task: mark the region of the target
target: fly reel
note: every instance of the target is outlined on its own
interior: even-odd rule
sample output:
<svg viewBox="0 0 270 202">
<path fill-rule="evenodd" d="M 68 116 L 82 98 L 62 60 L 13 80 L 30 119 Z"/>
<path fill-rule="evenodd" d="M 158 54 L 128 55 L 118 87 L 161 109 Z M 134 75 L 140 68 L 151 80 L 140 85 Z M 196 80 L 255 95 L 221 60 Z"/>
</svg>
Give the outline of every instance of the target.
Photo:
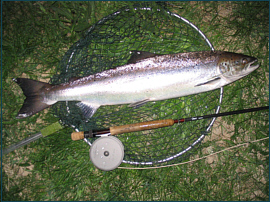
<svg viewBox="0 0 270 202">
<path fill-rule="evenodd" d="M 109 171 L 114 169 L 118 167 L 122 162 L 124 157 L 124 147 L 122 143 L 118 138 L 111 136 L 104 136 L 106 137 L 101 137 L 94 141 L 90 149 L 90 158 L 93 164 L 98 168 L 105 171 Z"/>
</svg>

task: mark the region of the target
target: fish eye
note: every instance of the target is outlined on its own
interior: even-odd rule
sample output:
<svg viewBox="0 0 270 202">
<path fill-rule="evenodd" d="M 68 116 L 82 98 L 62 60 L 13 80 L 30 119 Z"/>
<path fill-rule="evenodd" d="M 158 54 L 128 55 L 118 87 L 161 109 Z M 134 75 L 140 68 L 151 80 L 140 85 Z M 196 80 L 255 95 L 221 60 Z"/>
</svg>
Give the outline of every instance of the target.
<svg viewBox="0 0 270 202">
<path fill-rule="evenodd" d="M 245 57 L 242 61 L 243 66 L 244 65 L 248 63 L 248 61 Z"/>
</svg>

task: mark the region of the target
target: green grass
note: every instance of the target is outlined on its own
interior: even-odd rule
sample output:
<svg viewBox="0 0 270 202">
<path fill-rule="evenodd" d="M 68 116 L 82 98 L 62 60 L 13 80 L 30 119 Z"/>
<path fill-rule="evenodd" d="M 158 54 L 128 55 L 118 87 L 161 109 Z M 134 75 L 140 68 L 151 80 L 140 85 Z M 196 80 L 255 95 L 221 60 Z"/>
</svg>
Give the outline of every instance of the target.
<svg viewBox="0 0 270 202">
<path fill-rule="evenodd" d="M 7 155 L 2 158 L 2 200 L 64 200 L 217 200 L 269 200 L 269 148 L 268 140 L 262 141 L 221 153 L 213 157 L 178 166 L 147 170 L 132 170 L 118 169 L 108 172 L 101 171 L 95 168 L 89 159 L 89 146 L 83 142 L 79 141 L 75 142 L 69 138 L 73 128 L 67 127 L 61 131 L 23 147 Z M 133 2 L 47 2 L 3 2 L 3 49 L 2 84 L 3 112 L 2 145 L 6 147 L 40 131 L 44 127 L 58 121 L 50 109 L 29 118 L 21 120 L 14 119 L 24 100 L 21 90 L 11 79 L 22 76 L 39 80 L 47 80 L 57 73 L 57 67 L 68 48 L 83 36 L 85 31 L 94 23 L 125 5 L 131 6 Z M 225 87 L 221 112 L 246 108 L 269 105 L 269 53 L 268 49 L 269 21 L 269 2 L 171 2 L 174 6 L 167 5 L 170 10 L 188 19 L 203 31 L 217 50 L 225 50 L 247 54 L 258 58 L 262 66 L 258 70 L 240 81 Z M 267 137 L 269 133 L 269 113 L 265 111 L 225 117 L 216 121 L 211 134 L 207 137 L 202 146 L 190 159 L 195 159 L 237 144 Z M 121 166 L 136 167 L 122 164 Z M 27 175 L 21 171 L 28 171 Z"/>
</svg>

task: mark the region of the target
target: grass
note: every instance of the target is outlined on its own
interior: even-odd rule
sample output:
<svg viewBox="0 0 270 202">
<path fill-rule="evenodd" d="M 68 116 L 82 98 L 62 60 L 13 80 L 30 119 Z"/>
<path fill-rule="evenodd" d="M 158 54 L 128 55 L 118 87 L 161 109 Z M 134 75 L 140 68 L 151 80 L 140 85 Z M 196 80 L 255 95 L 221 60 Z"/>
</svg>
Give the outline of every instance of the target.
<svg viewBox="0 0 270 202">
<path fill-rule="evenodd" d="M 69 138 L 73 128 L 68 127 L 54 134 L 30 144 L 7 155 L 2 157 L 2 199 L 11 201 L 34 200 L 183 200 L 269 200 L 269 148 L 268 140 L 254 143 L 218 154 L 203 160 L 172 167 L 147 170 L 132 170 L 118 169 L 108 172 L 101 171 L 95 168 L 89 160 L 89 146 L 81 142 L 74 142 Z M 52 2 L 3 2 L 3 49 L 2 84 L 3 112 L 2 145 L 6 147 L 40 131 L 44 127 L 58 121 L 50 109 L 23 120 L 17 120 L 15 117 L 24 99 L 20 89 L 10 79 L 22 76 L 39 80 L 48 81 L 56 73 L 60 61 L 69 47 L 82 37 L 88 27 L 124 5 L 131 6 L 133 2 Z M 170 10 L 188 19 L 203 31 L 217 50 L 225 50 L 247 54 L 258 58 L 261 64 L 259 69 L 241 81 L 225 87 L 224 95 L 221 112 L 268 105 L 269 99 L 269 53 L 268 49 L 269 21 L 269 2 L 171 2 L 172 5 L 167 5 Z M 210 135 L 206 138 L 198 151 L 191 156 L 190 160 L 195 159 L 238 144 L 268 137 L 269 131 L 268 111 L 231 116 L 217 119 Z"/>
</svg>

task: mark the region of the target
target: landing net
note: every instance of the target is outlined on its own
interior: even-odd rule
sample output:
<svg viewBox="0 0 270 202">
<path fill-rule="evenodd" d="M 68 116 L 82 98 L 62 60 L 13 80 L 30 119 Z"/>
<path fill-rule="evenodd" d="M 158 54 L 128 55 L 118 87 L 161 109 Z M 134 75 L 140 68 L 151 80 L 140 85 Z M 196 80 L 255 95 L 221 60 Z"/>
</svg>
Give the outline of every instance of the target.
<svg viewBox="0 0 270 202">
<path fill-rule="evenodd" d="M 67 82 L 73 77 L 82 77 L 126 64 L 130 57 L 133 50 L 144 51 L 160 54 L 170 54 L 184 52 L 215 50 L 204 34 L 194 25 L 189 21 L 178 15 L 169 11 L 164 5 L 153 3 L 141 3 L 131 6 L 125 7 L 105 17 L 89 28 L 84 37 L 74 44 L 66 53 L 58 67 L 58 73 L 51 79 L 51 83 L 56 84 Z M 150 102 L 137 109 L 131 108 L 127 105 L 101 106 L 90 120 L 85 120 L 79 108 L 75 104 L 78 102 L 60 102 L 54 105 L 53 109 L 55 113 L 60 119 L 63 124 L 73 127 L 77 131 L 87 131 L 93 129 L 101 129 L 113 126 L 135 123 L 154 120 L 171 119 L 176 119 L 209 114 L 218 113 L 222 99 L 223 88 L 214 91 L 178 98 L 155 102 Z M 203 120 L 179 124 L 169 127 L 145 131 L 122 134 L 117 136 L 124 146 L 125 150 L 124 163 L 139 165 L 161 165 L 178 163 L 195 154 L 205 136 L 209 133 L 216 118 L 208 120 Z M 89 139 L 85 141 L 91 144 L 96 139 Z"/>
</svg>

